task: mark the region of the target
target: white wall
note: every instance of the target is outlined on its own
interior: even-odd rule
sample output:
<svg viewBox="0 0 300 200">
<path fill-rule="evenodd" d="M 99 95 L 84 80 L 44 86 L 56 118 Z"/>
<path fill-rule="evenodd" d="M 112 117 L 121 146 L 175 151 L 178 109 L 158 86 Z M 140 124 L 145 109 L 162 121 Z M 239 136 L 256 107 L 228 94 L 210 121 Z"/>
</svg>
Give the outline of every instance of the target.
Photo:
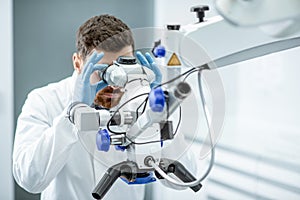
<svg viewBox="0 0 300 200">
<path fill-rule="evenodd" d="M 224 68 L 219 71 L 223 79 L 226 94 L 227 110 L 231 115 L 227 115 L 222 135 L 217 146 L 216 160 L 214 168 L 209 177 L 207 196 L 213 199 L 218 199 L 226 197 L 225 199 L 299 199 L 300 195 L 300 158 L 298 153 L 300 150 L 300 136 L 299 132 L 300 128 L 299 119 L 300 106 L 299 73 L 300 75 L 299 60 L 300 47 L 288 50 L 253 59 L 245 62 L 235 64 Z M 232 77 L 232 73 L 237 74 Z M 236 85 L 235 89 L 230 89 Z"/>
<path fill-rule="evenodd" d="M 262 196 L 271 199 L 292 199 L 292 197 L 300 198 L 300 181 L 299 177 L 300 159 L 298 153 L 300 149 L 299 119 L 300 107 L 299 76 L 300 72 L 299 63 L 300 47 L 258 58 L 223 68 L 219 70 L 224 86 L 226 98 L 226 117 L 222 135 L 217 144 L 223 148 L 217 148 L 216 157 L 216 164 L 203 187 L 203 190 L 196 194 L 189 190 L 183 191 L 175 191 L 161 186 L 153 189 L 157 192 L 152 199 L 248 199 L 257 199 Z M 156 0 L 155 9 L 155 25 L 160 27 L 170 23 L 188 24 L 196 21 L 195 14 L 189 12 L 190 7 L 201 4 L 212 4 L 214 1 L 189 0 L 191 1 L 171 0 L 160 1 Z M 211 5 L 212 12 L 208 12 L 208 17 L 217 14 Z M 251 169 L 251 176 L 245 176 Z M 232 168 L 232 172 L 228 170 L 224 166 Z M 240 42 L 238 37 L 235 42 Z M 242 162 L 247 159 L 247 163 Z"/>
<path fill-rule="evenodd" d="M 0 67 L 0 125 L 1 129 L 0 134 L 0 176 L 0 199 L 12 200 L 14 195 L 13 188 L 13 180 L 11 170 L 11 159 L 13 135 L 14 128 L 13 111 L 13 50 L 12 45 L 13 47 L 12 16 L 12 4 L 12 0 L 0 0 L 0 30 L 1 28 L 0 37 L 1 38 L 0 45 L 0 58 L 1 62 Z"/>
</svg>

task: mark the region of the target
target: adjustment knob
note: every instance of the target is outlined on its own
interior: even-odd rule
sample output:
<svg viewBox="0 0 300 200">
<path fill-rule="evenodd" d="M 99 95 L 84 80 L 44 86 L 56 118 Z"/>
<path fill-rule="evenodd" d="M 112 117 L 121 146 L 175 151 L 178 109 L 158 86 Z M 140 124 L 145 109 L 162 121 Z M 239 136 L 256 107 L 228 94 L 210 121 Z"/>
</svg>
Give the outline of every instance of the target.
<svg viewBox="0 0 300 200">
<path fill-rule="evenodd" d="M 196 12 L 197 14 L 198 19 L 199 17 L 199 23 L 203 22 L 204 20 L 205 15 L 205 11 L 208 11 L 209 10 L 209 6 L 205 5 L 201 5 L 199 6 L 195 6 L 190 9 L 191 12 Z"/>
<path fill-rule="evenodd" d="M 159 41 L 155 41 L 154 46 L 152 50 L 153 55 L 157 58 L 157 57 L 160 58 L 164 57 L 166 55 L 166 51 L 165 47 L 161 45 L 161 40 L 157 40 Z"/>
<path fill-rule="evenodd" d="M 103 151 L 107 152 L 109 150 L 110 146 L 110 136 L 107 130 L 105 129 L 100 129 L 97 133 L 96 138 L 96 142 L 97 148 L 99 151 Z"/>
</svg>

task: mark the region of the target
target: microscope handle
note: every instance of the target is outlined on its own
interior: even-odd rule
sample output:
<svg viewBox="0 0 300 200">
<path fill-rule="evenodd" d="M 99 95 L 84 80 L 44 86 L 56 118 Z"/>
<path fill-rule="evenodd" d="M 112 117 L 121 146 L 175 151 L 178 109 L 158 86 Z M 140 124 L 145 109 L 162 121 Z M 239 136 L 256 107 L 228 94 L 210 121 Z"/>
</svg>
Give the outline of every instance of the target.
<svg viewBox="0 0 300 200">
<path fill-rule="evenodd" d="M 183 165 L 179 162 L 175 161 L 169 166 L 169 170 L 173 172 L 173 174 L 177 176 L 178 178 L 184 182 L 191 182 L 196 180 L 196 179 Z M 201 189 L 202 185 L 200 182 L 199 184 L 191 187 L 190 188 L 195 192 L 199 191 Z"/>
<path fill-rule="evenodd" d="M 112 168 L 109 168 L 102 178 L 94 189 L 92 193 L 92 196 L 96 199 L 102 199 L 114 183 L 120 176 L 121 174 L 120 170 L 114 168 L 114 167 L 110 167 Z"/>
</svg>

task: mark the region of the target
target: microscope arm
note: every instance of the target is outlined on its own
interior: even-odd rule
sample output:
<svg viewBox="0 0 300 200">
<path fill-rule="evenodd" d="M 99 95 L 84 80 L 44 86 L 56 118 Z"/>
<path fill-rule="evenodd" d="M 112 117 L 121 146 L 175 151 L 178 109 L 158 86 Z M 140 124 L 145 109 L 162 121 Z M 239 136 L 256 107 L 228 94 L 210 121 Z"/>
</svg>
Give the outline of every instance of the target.
<svg viewBox="0 0 300 200">
<path fill-rule="evenodd" d="M 291 38 L 272 42 L 265 44 L 264 44 L 250 48 L 228 55 L 214 60 L 214 62 L 218 68 L 233 64 L 251 59 L 262 56 L 282 51 L 300 46 L 300 37 L 294 37 L 296 38 Z"/>
<path fill-rule="evenodd" d="M 297 47 L 300 47 L 300 32 L 291 34 L 287 34 L 281 37 L 274 37 L 265 33 L 257 27 L 253 27 L 241 28 L 230 24 L 220 16 L 214 16 L 201 23 L 183 26 L 181 31 L 176 34 L 171 31 L 166 32 L 166 36 L 162 40 L 169 52 L 177 52 L 181 57 L 186 59 L 194 66 L 199 66 L 214 62 L 215 66 L 210 64 L 210 67 L 215 68 L 223 67 L 232 64 L 258 57 Z M 176 38 L 178 42 L 178 46 L 174 46 L 174 41 Z"/>
</svg>

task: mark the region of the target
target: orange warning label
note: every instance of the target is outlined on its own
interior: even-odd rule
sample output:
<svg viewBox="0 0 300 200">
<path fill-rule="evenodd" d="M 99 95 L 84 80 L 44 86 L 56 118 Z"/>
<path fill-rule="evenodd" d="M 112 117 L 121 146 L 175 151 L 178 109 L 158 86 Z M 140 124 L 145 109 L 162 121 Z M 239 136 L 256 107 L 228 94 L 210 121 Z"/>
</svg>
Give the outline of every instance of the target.
<svg viewBox="0 0 300 200">
<path fill-rule="evenodd" d="M 167 64 L 167 66 L 180 66 L 181 64 L 181 63 L 178 57 L 175 53 L 173 53 L 169 60 Z"/>
</svg>

